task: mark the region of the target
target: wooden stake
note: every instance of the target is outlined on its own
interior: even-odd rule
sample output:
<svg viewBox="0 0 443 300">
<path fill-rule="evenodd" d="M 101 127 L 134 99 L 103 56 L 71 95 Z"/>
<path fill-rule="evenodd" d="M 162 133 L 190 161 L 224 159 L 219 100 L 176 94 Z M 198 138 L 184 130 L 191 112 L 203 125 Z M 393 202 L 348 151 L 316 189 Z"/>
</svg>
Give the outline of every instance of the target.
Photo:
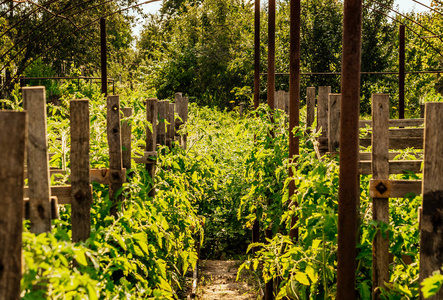
<svg viewBox="0 0 443 300">
<path fill-rule="evenodd" d="M 389 94 L 372 94 L 372 122 L 373 126 L 372 145 L 372 175 L 373 179 L 389 179 L 389 137 L 388 133 L 389 129 Z M 384 287 L 385 282 L 389 282 L 389 231 L 383 232 L 378 231 L 373 242 L 373 299 L 380 299 L 380 292 L 379 287 Z M 389 198 L 373 198 L 373 220 L 377 222 L 381 222 L 389 224 Z M 381 184 L 376 188 L 381 192 L 388 188 Z"/>
<path fill-rule="evenodd" d="M 329 107 L 328 100 L 329 95 L 331 92 L 331 86 L 320 86 L 319 89 L 317 103 L 317 130 L 321 130 L 321 135 L 319 138 L 319 144 L 320 154 L 323 156 L 328 149 L 327 137 L 328 133 L 328 105 Z"/>
<path fill-rule="evenodd" d="M 147 113 L 147 119 L 148 123 L 152 125 L 151 128 L 148 126 L 146 133 L 146 151 L 153 152 L 157 150 L 157 131 L 158 109 L 158 100 L 153 98 L 154 99 L 147 99 L 147 105 L 146 103 Z M 155 196 L 154 182 L 155 170 L 156 166 L 155 164 L 146 164 L 146 168 L 151 178 L 152 182 L 151 189 L 149 193 L 150 198 Z"/>
<path fill-rule="evenodd" d="M 0 231 L 0 299 L 5 300 L 16 300 L 21 299 L 20 294 L 20 284 L 22 269 L 22 247 L 23 197 L 24 169 L 25 150 L 27 135 L 27 116 L 25 112 L 1 111 L 0 116 L 0 153 L 0 218 L 1 222 Z"/>
<path fill-rule="evenodd" d="M 157 143 L 161 145 L 166 145 L 167 134 L 166 123 L 168 115 L 169 107 L 169 101 L 165 100 L 163 101 L 159 101 L 158 104 L 158 116 L 159 116 L 157 128 Z"/>
<path fill-rule="evenodd" d="M 443 146 L 442 142 L 443 136 L 443 124 L 441 116 L 443 115 L 443 103 L 432 103 L 426 103 L 425 112 L 425 135 L 424 158 L 423 180 L 422 189 L 423 200 L 422 205 L 422 215 L 420 233 L 420 273 L 419 278 L 421 282 L 428 277 L 435 271 L 442 273 L 441 267 L 443 266 L 443 184 L 443 159 L 442 161 Z M 438 293 L 429 299 L 436 300 L 443 300 L 443 288 Z M 422 293 L 419 299 L 424 299 Z"/>
<path fill-rule="evenodd" d="M 90 145 L 89 101 L 85 99 L 80 100 L 70 100 L 70 107 L 71 145 L 71 208 L 72 240 L 74 242 L 85 241 L 90 235 L 90 224 L 91 222 L 90 213 L 92 202 L 92 194 L 90 186 L 90 168 L 89 153 Z"/>
<path fill-rule="evenodd" d="M 109 150 L 110 170 L 111 174 L 110 178 L 111 182 L 109 186 L 109 199 L 113 202 L 113 206 L 111 208 L 111 215 L 116 216 L 118 208 L 118 204 L 122 201 L 122 195 L 118 194 L 118 190 L 122 188 L 125 174 L 122 171 L 122 146 L 121 139 L 120 116 L 120 103 L 119 96 L 107 96 L 107 133 Z"/>
<path fill-rule="evenodd" d="M 122 135 L 121 133 L 122 139 L 122 144 L 123 148 L 122 152 L 123 168 L 127 169 L 128 170 L 132 169 L 131 162 L 131 142 L 132 136 L 131 132 L 132 128 L 129 122 L 125 120 L 122 124 L 122 129 L 121 127 Z M 122 111 L 125 118 L 131 117 L 133 113 L 133 109 L 129 107 L 125 108 L 122 108 Z"/>
<path fill-rule="evenodd" d="M 175 107 L 174 103 L 169 103 L 169 105 L 167 121 L 170 124 L 167 124 L 167 132 L 168 146 L 171 147 L 175 138 L 175 114 L 174 107 Z"/>
<path fill-rule="evenodd" d="M 30 210 L 31 232 L 38 234 L 51 231 L 50 181 L 47 144 L 46 115 L 46 104 L 45 87 L 24 87 L 22 90 L 24 103 L 24 107 L 28 112 L 28 136 L 29 142 L 27 146 L 27 158 L 28 178 L 30 205 Z"/>
<path fill-rule="evenodd" d="M 189 102 L 187 97 L 182 97 L 182 93 L 176 93 L 175 98 L 175 102 L 176 106 L 175 109 L 178 115 L 181 119 L 182 120 L 176 128 L 177 129 L 179 129 L 180 125 L 184 124 L 187 122 L 188 116 L 188 108 Z M 186 149 L 187 136 L 186 134 L 182 134 L 181 139 L 181 144 L 182 148 Z"/>
<path fill-rule="evenodd" d="M 340 119 L 340 106 L 341 94 L 329 94 L 329 100 L 328 115 L 329 113 L 328 122 L 329 122 L 328 129 L 328 140 L 329 152 L 333 153 L 334 152 L 338 151 L 339 146 L 340 132 L 340 125 L 339 127 Z"/>
<path fill-rule="evenodd" d="M 314 123 L 315 113 L 315 87 L 308 87 L 307 90 L 307 98 L 306 102 L 307 108 L 306 127 L 312 127 L 313 123 Z"/>
</svg>

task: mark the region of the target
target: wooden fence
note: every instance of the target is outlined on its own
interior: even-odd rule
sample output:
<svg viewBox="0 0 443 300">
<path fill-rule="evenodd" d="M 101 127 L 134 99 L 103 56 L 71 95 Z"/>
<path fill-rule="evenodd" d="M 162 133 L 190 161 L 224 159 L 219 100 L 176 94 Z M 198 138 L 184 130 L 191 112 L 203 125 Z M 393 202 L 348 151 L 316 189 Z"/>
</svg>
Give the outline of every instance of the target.
<svg viewBox="0 0 443 300">
<path fill-rule="evenodd" d="M 360 139 L 360 145 L 364 147 L 372 146 L 372 152 L 359 152 L 359 173 L 363 175 L 372 174 L 368 193 L 373 200 L 373 221 L 389 224 L 389 198 L 402 198 L 412 194 L 423 195 L 422 207 L 420 209 L 420 282 L 440 269 L 443 264 L 443 222 L 439 221 L 443 219 L 443 155 L 443 144 L 439 141 L 443 140 L 443 124 L 440 120 L 443 113 L 443 103 L 426 103 L 425 119 L 411 119 L 389 120 L 389 95 L 383 94 L 374 94 L 372 98 L 372 120 L 360 120 L 359 128 L 371 131 L 369 135 Z M 322 135 L 319 142 L 320 152 L 326 153 L 326 149 L 334 155 L 339 153 L 339 138 L 340 94 L 329 94 L 328 101 L 328 114 L 318 114 L 318 124 L 327 124 L 328 134 L 326 138 Z M 373 242 L 373 299 L 380 299 L 380 289 L 389 279 L 389 234 L 378 232 Z M 424 149 L 424 154 L 418 154 L 416 160 L 392 160 L 401 153 L 388 150 Z M 395 180 L 389 179 L 389 174 L 402 174 L 406 172 L 419 173 L 423 172 L 423 180 Z M 443 290 L 441 290 L 435 299 L 443 299 Z M 410 258 L 403 256 L 406 264 Z M 313 111 L 312 105 L 308 110 L 308 114 Z M 312 96 L 312 90 L 307 94 Z"/>
<path fill-rule="evenodd" d="M 50 174 L 65 173 L 65 170 L 49 169 L 46 122 L 46 103 L 44 87 L 26 87 L 22 88 L 25 112 L 0 111 L 0 189 L 0 240 L 4 243 L 0 250 L 0 299 L 20 299 L 22 231 L 22 222 L 26 211 L 31 223 L 31 232 L 38 234 L 51 231 L 51 220 L 57 217 L 58 205 L 71 204 L 72 242 L 85 241 L 90 235 L 90 211 L 92 203 L 92 190 L 91 181 L 109 185 L 109 194 L 113 204 L 110 214 L 116 214 L 118 206 L 123 199 L 117 191 L 121 188 L 125 180 L 127 170 L 131 169 L 131 125 L 126 121 L 121 124 L 121 111 L 126 118 L 132 116 L 132 108 L 120 109 L 119 96 L 107 96 L 107 133 L 110 158 L 110 169 L 90 169 L 89 152 L 89 100 L 70 100 L 71 154 L 70 161 L 71 173 L 69 186 L 50 186 Z M 157 99 L 147 99 L 147 117 L 152 126 L 152 131 L 148 128 L 145 156 L 134 159 L 146 163 L 152 177 L 154 177 L 157 140 L 162 144 L 169 145 L 177 138 L 174 132 L 187 121 L 188 99 L 177 93 L 175 106 L 167 101 L 157 101 Z M 157 103 L 162 103 L 164 110 L 159 116 L 160 120 L 157 125 Z M 179 135 L 181 145 L 186 148 L 186 136 Z M 175 118 L 174 109 L 178 112 L 180 120 Z M 24 187 L 24 178 L 28 178 L 28 186 Z M 25 165 L 25 153 L 27 153 L 27 162 Z"/>
</svg>

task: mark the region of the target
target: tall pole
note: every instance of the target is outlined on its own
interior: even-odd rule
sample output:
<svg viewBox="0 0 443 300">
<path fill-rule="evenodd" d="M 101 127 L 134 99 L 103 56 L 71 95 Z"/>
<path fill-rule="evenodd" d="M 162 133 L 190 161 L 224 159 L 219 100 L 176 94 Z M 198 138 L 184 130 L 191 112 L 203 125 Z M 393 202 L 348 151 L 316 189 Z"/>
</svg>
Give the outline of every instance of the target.
<svg viewBox="0 0 443 300">
<path fill-rule="evenodd" d="M 100 34 L 101 40 L 100 38 L 101 44 L 101 84 L 102 92 L 106 97 L 107 95 L 107 53 L 106 32 L 106 19 L 101 17 L 100 22 Z"/>
<path fill-rule="evenodd" d="M 404 119 L 405 103 L 405 25 L 401 24 L 399 30 L 400 28 L 399 35 L 399 119 Z"/>
<path fill-rule="evenodd" d="M 268 31 L 268 62 L 267 93 L 267 102 L 269 106 L 272 111 L 275 107 L 275 26 L 276 4 L 276 0 L 269 0 L 269 4 Z"/>
<path fill-rule="evenodd" d="M 254 26 L 255 30 L 254 35 L 255 33 L 254 40 L 254 52 L 255 50 L 254 57 L 254 108 L 257 109 L 259 105 L 260 93 L 260 0 L 255 0 L 255 19 Z"/>
<path fill-rule="evenodd" d="M 358 161 L 359 145 L 359 128 L 358 124 L 359 118 L 360 82 L 361 62 L 361 38 L 362 16 L 362 0 L 344 0 L 344 19 L 341 92 L 342 92 L 340 127 L 347 130 L 340 130 L 340 156 L 338 226 L 338 250 L 337 299 L 355 299 L 356 244 L 357 236 L 357 207 L 359 199 Z"/>
<path fill-rule="evenodd" d="M 276 4 L 276 0 L 269 0 L 268 8 L 269 12 L 268 21 L 268 66 L 267 89 L 267 103 L 271 111 L 271 115 L 275 107 L 275 26 Z M 265 300 L 269 300 L 274 299 L 273 292 L 273 280 L 269 280 L 266 284 L 265 291 Z M 268 227 L 270 228 L 266 228 L 266 238 L 271 239 L 272 237 L 272 228 Z M 271 116 L 271 121 L 274 121 L 272 114 Z M 268 199 L 268 203 L 270 206 L 270 199 Z M 271 132 L 271 135 L 274 136 L 274 132 Z"/>
<path fill-rule="evenodd" d="M 295 161 L 297 156 L 299 155 L 299 138 L 294 135 L 293 129 L 299 125 L 300 88 L 300 0 L 291 0 L 290 5 L 290 64 L 289 87 L 289 95 L 290 99 L 289 108 L 289 158 Z M 297 221 L 297 217 L 293 216 L 291 223 L 290 237 L 294 241 L 298 240 L 298 228 L 293 228 Z M 293 180 L 289 182 L 289 201 L 295 192 L 295 183 Z M 289 176 L 291 177 L 294 175 L 292 167 L 289 170 Z M 298 203 L 292 203 L 293 207 Z"/>
<path fill-rule="evenodd" d="M 255 0 L 255 15 L 254 26 L 255 30 L 254 35 L 255 33 L 254 40 L 254 52 L 255 50 L 254 57 L 254 109 L 257 109 L 259 107 L 260 93 L 260 0 Z M 257 244 L 260 240 L 260 227 L 258 218 L 256 218 L 253 225 L 252 232 L 252 242 Z M 252 248 L 252 252 L 255 253 L 256 247 Z"/>
</svg>

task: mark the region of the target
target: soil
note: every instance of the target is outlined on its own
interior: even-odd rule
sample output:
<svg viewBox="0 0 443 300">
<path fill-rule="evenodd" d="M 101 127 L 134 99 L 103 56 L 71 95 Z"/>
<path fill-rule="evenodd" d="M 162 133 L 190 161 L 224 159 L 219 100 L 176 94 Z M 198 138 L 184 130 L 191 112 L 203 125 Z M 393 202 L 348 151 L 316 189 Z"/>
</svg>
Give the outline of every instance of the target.
<svg viewBox="0 0 443 300">
<path fill-rule="evenodd" d="M 196 298 L 200 300 L 220 300 L 224 299 L 235 300 L 254 300 L 258 299 L 258 294 L 256 285 L 254 279 L 251 275 L 242 275 L 237 282 L 236 280 L 238 267 L 241 265 L 241 261 L 212 260 L 200 261 L 200 270 L 199 281 Z"/>
</svg>

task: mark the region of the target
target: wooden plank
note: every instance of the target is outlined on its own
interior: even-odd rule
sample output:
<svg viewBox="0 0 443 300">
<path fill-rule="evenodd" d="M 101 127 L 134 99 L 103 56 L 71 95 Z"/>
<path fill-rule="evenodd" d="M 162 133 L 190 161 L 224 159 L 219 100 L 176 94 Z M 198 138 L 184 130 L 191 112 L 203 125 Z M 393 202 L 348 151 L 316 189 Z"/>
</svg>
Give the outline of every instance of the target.
<svg viewBox="0 0 443 300">
<path fill-rule="evenodd" d="M 50 186 L 49 167 L 47 144 L 46 115 L 46 104 L 45 87 L 22 87 L 24 106 L 25 110 L 28 111 L 28 138 L 27 155 L 28 177 L 28 185 L 30 189 L 30 212 L 31 232 L 38 234 L 51 231 L 50 191 L 49 186 Z"/>
<path fill-rule="evenodd" d="M 155 152 L 157 149 L 157 131 L 158 109 L 158 99 L 147 99 L 147 122 L 152 125 L 152 126 L 150 131 L 149 125 L 147 129 L 146 140 L 146 152 Z M 154 198 L 155 192 L 154 185 L 154 181 L 156 166 L 155 162 L 146 164 L 146 169 L 151 179 L 150 185 L 151 185 L 149 196 Z M 143 164 L 148 161 L 142 161 Z"/>
<path fill-rule="evenodd" d="M 372 175 L 373 179 L 380 179 L 384 180 L 389 179 L 389 138 L 388 134 L 389 126 L 389 94 L 372 94 L 372 121 L 373 125 L 372 148 Z M 379 287 L 384 287 L 385 282 L 389 282 L 389 231 L 383 232 L 378 231 L 373 241 L 373 268 L 372 272 L 373 286 L 373 299 L 380 299 L 380 291 Z M 373 197 L 373 220 L 377 222 L 382 222 L 389 225 L 389 199 L 383 198 L 379 198 Z M 381 191 L 388 188 L 380 182 L 375 188 Z"/>
<path fill-rule="evenodd" d="M 372 153 L 370 152 L 360 152 L 359 155 L 359 160 L 362 161 L 370 161 L 372 158 Z M 394 152 L 389 152 L 389 160 L 392 160 L 399 155 L 403 153 L 396 151 Z M 406 154 L 414 156 L 416 159 L 420 159 L 423 157 L 421 157 L 423 153 L 408 153 Z"/>
<path fill-rule="evenodd" d="M 69 186 L 52 186 L 51 189 L 51 197 L 57 197 L 58 201 L 58 205 L 66 205 L 71 204 L 71 197 L 72 191 L 71 186 L 67 185 Z M 23 191 L 23 198 L 29 198 L 29 188 L 24 186 Z M 92 195 L 92 186 L 93 185 L 89 184 L 89 189 Z"/>
<path fill-rule="evenodd" d="M 16 300 L 21 299 L 20 294 L 20 283 L 22 271 L 22 234 L 23 204 L 17 199 L 23 199 L 24 168 L 25 156 L 25 150 L 27 135 L 27 112 L 0 111 L 0 156 L 0 218 L 1 222 L 0 231 L 0 239 L 1 243 L 0 252 L 0 299 L 9 300 Z"/>
<path fill-rule="evenodd" d="M 421 195 L 422 186 L 422 180 L 387 180 L 371 179 L 369 189 L 369 196 L 373 198 L 401 198 L 405 197 L 409 194 Z M 378 191 L 377 187 L 381 182 L 386 188 L 386 190 Z"/>
<path fill-rule="evenodd" d="M 421 173 L 421 167 L 422 161 L 420 160 L 407 160 L 403 161 L 389 161 L 389 174 L 402 174 L 410 172 L 413 173 Z M 367 175 L 372 174 L 371 171 L 371 166 L 372 162 L 370 161 L 360 161 L 359 164 L 359 173 L 362 175 Z"/>
<path fill-rule="evenodd" d="M 416 127 L 423 126 L 424 124 L 424 119 L 420 118 L 416 118 L 418 119 L 390 119 L 389 122 L 389 127 Z M 360 128 L 364 128 L 368 125 L 370 128 L 372 125 L 372 121 L 370 120 L 360 120 L 359 122 L 359 126 Z"/>
<path fill-rule="evenodd" d="M 441 116 L 443 115 L 443 103 L 433 102 L 425 103 L 425 135 L 424 158 L 423 183 L 422 194 L 423 194 L 422 207 L 422 214 L 420 236 L 420 265 L 419 278 L 420 282 L 432 275 L 433 272 L 440 271 L 443 264 L 443 162 L 442 156 L 443 150 L 443 120 Z M 443 300 L 443 288 L 436 295 L 431 298 L 434 300 Z M 422 293 L 419 299 L 424 299 Z"/>
<path fill-rule="evenodd" d="M 159 101 L 158 104 L 158 114 L 157 135 L 157 143 L 161 145 L 166 145 L 167 133 L 166 135 L 167 130 L 167 126 L 166 124 L 168 115 L 169 107 L 169 101 L 165 100 L 163 101 Z"/>
<path fill-rule="evenodd" d="M 339 149 L 340 131 L 340 106 L 341 94 L 329 94 L 328 105 L 328 115 L 329 113 L 328 122 L 329 122 L 328 127 L 328 148 L 329 152 L 335 152 Z"/>
<path fill-rule="evenodd" d="M 154 98 L 148 98 L 146 104 L 147 116 L 147 120 L 150 125 L 146 128 L 146 151 L 154 151 L 156 150 L 157 140 L 157 130 L 158 108 L 158 100 Z"/>
<path fill-rule="evenodd" d="M 118 190 L 122 188 L 124 178 L 122 175 L 122 152 L 120 120 L 120 103 L 119 96 L 107 96 L 107 132 L 109 151 L 110 180 L 111 182 L 109 186 L 109 198 L 113 203 L 111 210 L 111 215 L 116 216 L 118 207 L 122 200 L 122 194 L 117 194 Z"/>
<path fill-rule="evenodd" d="M 188 118 L 188 108 L 189 102 L 187 97 L 183 97 L 181 93 L 176 93 L 175 98 L 175 109 L 179 117 L 182 121 L 177 123 L 176 124 L 176 130 L 180 129 L 181 125 L 186 123 Z M 187 135 L 182 133 L 181 138 L 181 144 L 182 148 L 186 149 L 187 139 Z"/>
<path fill-rule="evenodd" d="M 90 187 L 90 170 L 89 151 L 90 147 L 89 112 L 89 101 L 85 99 L 79 100 L 70 100 L 70 107 L 71 146 L 71 200 L 71 209 L 72 241 L 74 242 L 85 241 L 90 235 L 90 231 L 91 221 L 90 212 L 92 204 L 92 195 Z"/>
<path fill-rule="evenodd" d="M 134 157 L 133 158 L 136 163 L 152 164 L 154 164 L 156 163 L 157 151 L 145 151 L 143 155 L 144 156 Z"/>
<path fill-rule="evenodd" d="M 55 196 L 51 196 L 50 203 L 51 201 L 50 207 L 51 205 L 51 218 L 54 219 L 59 219 L 58 200 L 59 199 Z M 29 202 L 29 198 L 24 198 L 23 204 L 24 218 L 26 220 L 30 219 L 29 218 L 30 212 Z"/>
<path fill-rule="evenodd" d="M 390 128 L 389 131 L 389 137 L 392 138 L 399 138 L 414 137 L 423 138 L 424 136 L 424 128 Z M 372 136 L 371 135 L 370 132 L 367 136 L 368 138 Z"/>
<path fill-rule="evenodd" d="M 306 127 L 312 127 L 315 117 L 315 94 L 316 90 L 315 87 L 307 87 L 306 104 L 306 111 L 307 109 L 306 118 Z"/>
<path fill-rule="evenodd" d="M 168 115 L 167 122 L 168 122 L 167 127 L 167 138 L 168 146 L 171 147 L 172 147 L 172 143 L 174 139 L 175 135 L 175 114 L 174 107 L 175 107 L 174 103 L 169 103 Z"/>
<path fill-rule="evenodd" d="M 285 92 L 284 90 L 280 90 L 275 92 L 276 105 L 276 109 L 281 109 L 279 110 L 285 111 L 285 97 L 284 97 Z"/>
<path fill-rule="evenodd" d="M 328 128 L 328 105 L 329 107 L 328 100 L 329 95 L 331 92 L 331 87 L 329 86 L 320 86 L 319 88 L 317 102 L 317 131 L 321 129 L 321 137 L 326 138 L 327 138 Z"/>
<path fill-rule="evenodd" d="M 132 135 L 131 133 L 132 127 L 129 121 L 126 120 L 122 122 L 121 128 L 122 150 L 122 164 L 124 169 L 128 170 L 132 169 L 131 162 L 131 143 Z M 129 107 L 125 107 L 127 108 L 122 108 L 122 112 L 124 117 L 127 118 L 131 117 L 133 113 L 133 108 Z"/>
<path fill-rule="evenodd" d="M 414 137 L 412 138 L 390 138 L 389 141 L 389 149 L 405 149 L 410 148 L 419 149 L 423 149 L 423 138 Z M 360 146 L 364 147 L 368 147 L 372 145 L 371 139 L 367 138 L 361 138 L 360 141 Z"/>
</svg>

